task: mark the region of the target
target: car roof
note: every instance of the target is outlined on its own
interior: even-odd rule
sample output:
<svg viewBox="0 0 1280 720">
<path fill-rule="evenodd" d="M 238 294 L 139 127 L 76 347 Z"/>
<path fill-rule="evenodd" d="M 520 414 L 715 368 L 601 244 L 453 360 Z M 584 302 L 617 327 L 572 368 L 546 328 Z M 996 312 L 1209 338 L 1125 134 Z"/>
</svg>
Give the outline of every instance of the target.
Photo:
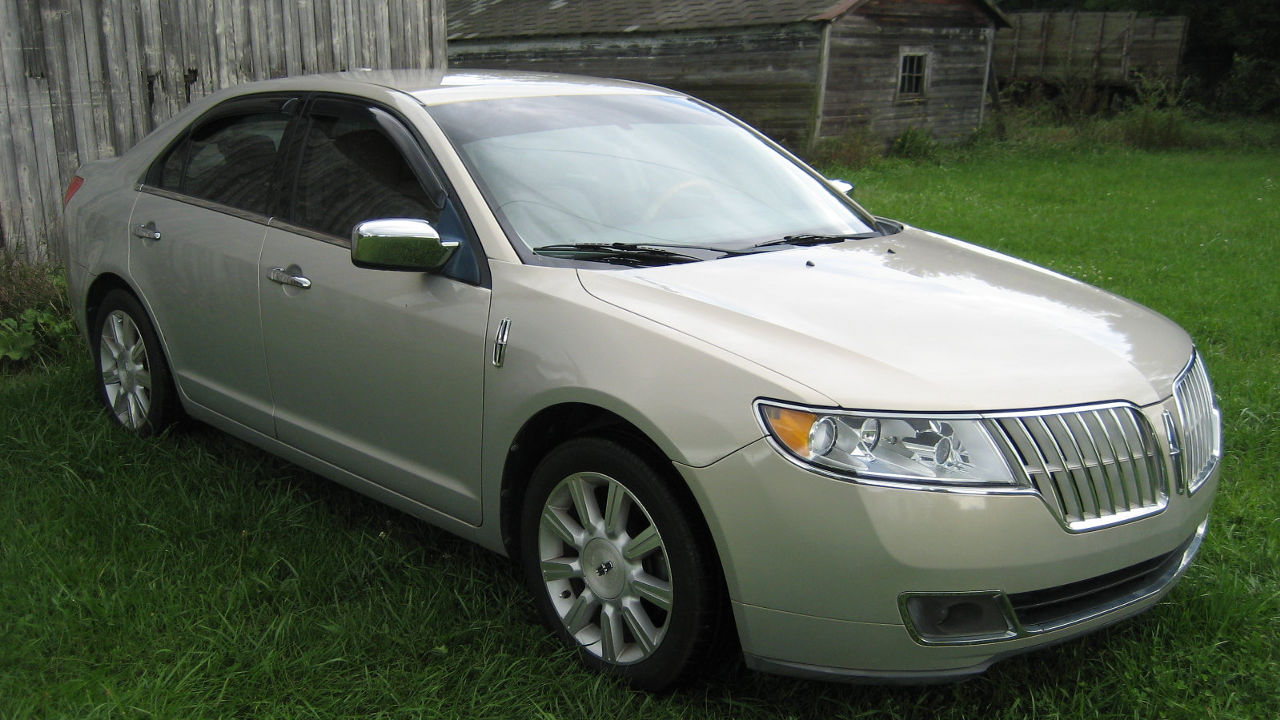
<svg viewBox="0 0 1280 720">
<path fill-rule="evenodd" d="M 378 89 L 404 92 L 426 105 L 434 105 L 475 100 L 563 95 L 624 94 L 660 95 L 678 95 L 666 89 L 634 82 L 570 75 L 513 71 L 463 70 L 451 71 L 414 69 L 382 70 L 361 69 L 347 72 L 297 76 L 244 84 L 234 87 L 235 95 L 272 90 L 310 91 L 329 91 L 365 95 L 378 95 Z"/>
<path fill-rule="evenodd" d="M 392 105 L 402 102 L 413 102 L 427 106 L 476 100 L 565 95 L 615 95 L 620 94 L 686 97 L 682 94 L 655 86 L 634 82 L 569 75 L 512 71 L 466 70 L 451 71 L 414 69 L 386 70 L 360 69 L 336 73 L 303 75 L 248 82 L 227 87 L 193 102 L 181 112 L 168 119 L 126 153 L 132 172 L 139 172 L 161 148 L 171 141 L 174 135 L 205 113 L 225 102 L 258 94 L 326 92 L 367 98 Z"/>
</svg>

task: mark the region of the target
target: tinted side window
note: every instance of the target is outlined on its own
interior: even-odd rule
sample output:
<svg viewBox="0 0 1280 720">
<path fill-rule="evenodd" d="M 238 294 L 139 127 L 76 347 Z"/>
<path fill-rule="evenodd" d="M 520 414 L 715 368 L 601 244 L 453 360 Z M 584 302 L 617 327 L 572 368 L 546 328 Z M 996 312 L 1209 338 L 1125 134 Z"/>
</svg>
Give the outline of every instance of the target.
<svg viewBox="0 0 1280 720">
<path fill-rule="evenodd" d="M 149 183 L 161 188 L 257 213 L 266 213 L 272 194 L 272 181 L 277 153 L 290 117 L 282 112 L 253 112 L 220 116 L 201 123 L 187 137 L 160 160 L 149 176 Z"/>
<path fill-rule="evenodd" d="M 328 101 L 314 110 L 304 139 L 302 156 L 294 195 L 295 201 L 292 221 L 301 226 L 349 240 L 354 225 L 364 220 L 391 217 L 417 218 L 437 222 L 441 210 L 430 193 L 426 192 L 409 163 L 379 123 L 376 110 Z"/>
<path fill-rule="evenodd" d="M 158 173 L 153 171 L 152 175 L 148 183 L 167 190 L 181 192 L 182 176 L 190 144 L 189 140 L 185 140 L 169 151 L 168 155 L 161 160 Z"/>
</svg>

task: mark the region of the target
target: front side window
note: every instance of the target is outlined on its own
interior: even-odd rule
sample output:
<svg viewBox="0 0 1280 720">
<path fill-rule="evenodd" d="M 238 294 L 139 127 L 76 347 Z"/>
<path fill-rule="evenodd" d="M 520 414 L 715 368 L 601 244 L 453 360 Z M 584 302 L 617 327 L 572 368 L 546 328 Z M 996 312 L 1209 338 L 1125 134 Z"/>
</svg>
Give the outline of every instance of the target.
<svg viewBox="0 0 1280 720">
<path fill-rule="evenodd" d="M 328 101 L 316 104 L 305 132 L 302 157 L 294 190 L 294 203 L 290 220 L 300 226 L 348 241 L 355 225 L 364 220 L 383 218 L 415 218 L 437 223 L 441 212 L 439 192 L 428 192 L 409 162 L 385 129 L 393 120 L 383 111 L 346 102 Z"/>
<path fill-rule="evenodd" d="M 162 156 L 148 174 L 147 185 L 257 214 L 266 214 L 271 197 L 277 156 L 290 116 L 281 109 L 285 100 L 255 101 L 242 103 L 239 113 L 233 108 L 201 121 L 181 141 Z"/>
</svg>

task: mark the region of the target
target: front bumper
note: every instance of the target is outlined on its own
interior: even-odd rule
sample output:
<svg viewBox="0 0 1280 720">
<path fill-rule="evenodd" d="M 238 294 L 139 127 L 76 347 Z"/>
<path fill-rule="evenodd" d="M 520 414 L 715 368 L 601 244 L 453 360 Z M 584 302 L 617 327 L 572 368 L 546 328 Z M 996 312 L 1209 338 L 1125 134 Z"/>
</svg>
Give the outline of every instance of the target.
<svg viewBox="0 0 1280 720">
<path fill-rule="evenodd" d="M 1196 553 L 1217 484 L 1216 474 L 1194 495 L 1175 494 L 1161 513 L 1133 522 L 1084 533 L 1067 533 L 1037 495 L 962 494 L 870 486 L 823 477 L 790 464 L 762 439 L 706 468 L 680 467 L 706 515 L 723 566 L 743 649 L 750 667 L 783 674 L 840 679 L 923 682 L 952 679 L 981 672 L 1001 658 L 1049 645 L 1106 626 L 1151 607 L 1172 587 Z M 1099 601 L 1095 607 L 1075 605 L 1067 622 L 1029 627 L 1014 623 L 1014 631 L 1000 640 L 934 645 L 915 637 L 904 620 L 902 597 L 910 594 L 993 593 L 1009 596 L 1071 586 L 1148 562 L 1163 559 L 1145 579 Z"/>
</svg>

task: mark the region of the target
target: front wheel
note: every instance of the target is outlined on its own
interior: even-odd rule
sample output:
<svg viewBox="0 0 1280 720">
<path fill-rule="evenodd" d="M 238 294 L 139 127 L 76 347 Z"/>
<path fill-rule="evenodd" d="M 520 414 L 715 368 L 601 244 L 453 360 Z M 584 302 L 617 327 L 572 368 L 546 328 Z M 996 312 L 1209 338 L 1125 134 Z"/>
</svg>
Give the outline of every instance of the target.
<svg viewBox="0 0 1280 720">
<path fill-rule="evenodd" d="M 520 563 L 542 619 L 568 646 L 577 648 L 587 665 L 621 675 L 636 687 L 659 692 L 687 677 L 707 657 L 719 627 L 722 603 L 718 568 L 691 512 L 674 494 L 664 478 L 650 463 L 627 447 L 608 439 L 582 438 L 566 442 L 549 453 L 538 466 L 525 497 L 521 525 Z"/>
<path fill-rule="evenodd" d="M 129 429 L 144 435 L 153 435 L 175 420 L 179 412 L 169 369 L 153 326 L 137 299 L 124 290 L 113 290 L 104 297 L 95 314 L 92 334 L 93 354 L 100 398 L 117 422 Z"/>
</svg>

